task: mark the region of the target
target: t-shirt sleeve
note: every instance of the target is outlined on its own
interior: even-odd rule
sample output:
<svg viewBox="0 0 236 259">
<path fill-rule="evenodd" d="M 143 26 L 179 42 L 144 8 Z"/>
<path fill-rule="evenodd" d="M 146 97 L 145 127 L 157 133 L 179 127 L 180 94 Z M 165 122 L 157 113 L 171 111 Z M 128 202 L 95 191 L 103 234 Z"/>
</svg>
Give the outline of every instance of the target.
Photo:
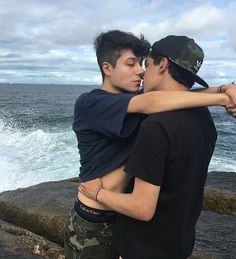
<svg viewBox="0 0 236 259">
<path fill-rule="evenodd" d="M 166 133 L 164 129 L 159 123 L 148 121 L 144 121 L 141 125 L 137 139 L 132 152 L 124 170 L 131 175 L 139 178 L 154 185 L 161 186 L 165 170 L 166 161 L 168 153 L 169 145 L 168 138 Z"/>
<path fill-rule="evenodd" d="M 124 93 L 118 94 L 103 92 L 98 93 L 100 94 L 96 93 L 88 96 L 85 101 L 86 103 L 86 119 L 89 123 L 91 129 L 104 134 L 109 137 L 115 137 L 113 136 L 124 137 L 129 136 L 137 127 L 137 126 L 140 121 L 141 115 L 139 114 L 135 114 L 127 113 L 127 108 L 130 101 L 134 94 L 128 94 Z"/>
</svg>

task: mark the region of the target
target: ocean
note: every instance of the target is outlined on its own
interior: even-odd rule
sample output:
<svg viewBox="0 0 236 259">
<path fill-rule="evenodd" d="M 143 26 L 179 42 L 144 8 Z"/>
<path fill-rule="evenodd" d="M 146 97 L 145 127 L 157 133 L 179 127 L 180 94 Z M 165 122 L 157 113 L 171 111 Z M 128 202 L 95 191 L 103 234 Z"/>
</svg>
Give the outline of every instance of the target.
<svg viewBox="0 0 236 259">
<path fill-rule="evenodd" d="M 72 129 L 73 113 L 73 106 L 76 99 L 81 93 L 89 91 L 96 86 L 70 85 L 47 85 L 25 84 L 0 84 L 0 192 L 33 185 L 42 182 L 60 180 L 78 176 L 79 172 L 79 158 L 75 134 Z M 236 119 L 226 113 L 225 109 L 221 107 L 211 107 L 210 109 L 214 119 L 218 133 L 218 139 L 216 148 L 208 171 L 236 172 Z"/>
</svg>

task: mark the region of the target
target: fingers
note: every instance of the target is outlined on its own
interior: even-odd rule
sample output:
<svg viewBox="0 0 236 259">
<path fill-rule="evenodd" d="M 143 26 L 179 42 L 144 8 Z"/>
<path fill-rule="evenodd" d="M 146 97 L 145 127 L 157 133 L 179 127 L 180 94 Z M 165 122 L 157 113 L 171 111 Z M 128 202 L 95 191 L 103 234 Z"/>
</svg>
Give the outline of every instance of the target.
<svg viewBox="0 0 236 259">
<path fill-rule="evenodd" d="M 86 185 L 85 187 L 83 183 L 79 185 L 78 190 L 83 193 L 85 192 L 88 193 L 87 188 L 86 190 Z"/>
<path fill-rule="evenodd" d="M 87 197 L 91 199 L 94 199 L 94 194 L 87 191 L 86 187 L 82 184 L 80 184 L 80 186 L 78 188 L 79 192 L 86 196 Z"/>
<path fill-rule="evenodd" d="M 78 192 L 84 193 L 83 192 L 83 190 L 82 185 L 81 183 L 78 187 Z"/>
<path fill-rule="evenodd" d="M 236 108 L 235 107 L 233 108 L 226 107 L 227 112 L 231 115 L 235 117 L 236 117 Z"/>
<path fill-rule="evenodd" d="M 230 110 L 235 109 L 236 109 L 236 104 L 232 104 L 232 103 L 226 106 L 227 109 L 232 109 Z"/>
<path fill-rule="evenodd" d="M 226 90 L 225 94 L 229 97 L 232 103 L 232 104 L 236 104 L 236 88 L 234 85 L 234 87 L 227 90 Z"/>
<path fill-rule="evenodd" d="M 80 183 L 80 185 L 78 187 L 78 192 L 82 193 L 82 194 L 91 199 L 96 200 L 96 194 L 99 189 L 103 186 L 100 178 L 97 178 L 92 180 Z"/>
</svg>

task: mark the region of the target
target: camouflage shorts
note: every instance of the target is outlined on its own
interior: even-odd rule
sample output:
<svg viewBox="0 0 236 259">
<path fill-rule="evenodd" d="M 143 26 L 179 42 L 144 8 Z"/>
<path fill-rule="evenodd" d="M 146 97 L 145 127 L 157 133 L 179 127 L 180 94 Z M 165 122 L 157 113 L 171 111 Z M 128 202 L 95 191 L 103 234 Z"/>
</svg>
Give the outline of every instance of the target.
<svg viewBox="0 0 236 259">
<path fill-rule="evenodd" d="M 82 218 L 75 212 L 74 208 L 72 208 L 68 219 L 65 226 L 65 236 L 64 240 L 65 258 L 68 259 L 108 259 L 117 258 L 112 256 L 111 240 L 112 234 L 112 223 L 94 223 L 87 221 Z"/>
</svg>

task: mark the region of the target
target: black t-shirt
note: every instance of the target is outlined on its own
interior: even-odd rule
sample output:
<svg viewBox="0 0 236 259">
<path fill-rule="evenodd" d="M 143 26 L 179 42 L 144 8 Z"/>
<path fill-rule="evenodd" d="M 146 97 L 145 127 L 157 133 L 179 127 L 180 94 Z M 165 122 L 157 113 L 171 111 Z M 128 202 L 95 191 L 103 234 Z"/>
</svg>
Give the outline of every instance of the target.
<svg viewBox="0 0 236 259">
<path fill-rule="evenodd" d="M 113 236 L 113 243 L 115 250 L 119 252 L 123 259 L 180 259 L 185 258 L 190 255 L 193 249 L 195 237 L 195 226 L 202 207 L 203 191 L 209 163 L 213 153 L 217 136 L 215 127 L 209 111 L 205 108 L 199 108 L 153 114 L 146 118 L 141 125 L 138 137 L 125 169 L 131 175 L 142 179 L 150 183 L 161 187 L 157 208 L 154 217 L 148 222 L 139 221 L 122 215 L 119 215 L 114 227 Z"/>
<path fill-rule="evenodd" d="M 110 93 L 100 89 L 95 89 L 88 93 L 82 94 L 77 100 L 74 107 L 74 118 L 73 129 L 77 136 L 81 167 L 80 168 L 80 180 L 85 181 L 100 177 L 113 170 L 126 161 L 130 153 L 136 138 L 142 115 L 127 113 L 127 108 L 130 100 L 136 94 L 124 93 Z"/>
</svg>

